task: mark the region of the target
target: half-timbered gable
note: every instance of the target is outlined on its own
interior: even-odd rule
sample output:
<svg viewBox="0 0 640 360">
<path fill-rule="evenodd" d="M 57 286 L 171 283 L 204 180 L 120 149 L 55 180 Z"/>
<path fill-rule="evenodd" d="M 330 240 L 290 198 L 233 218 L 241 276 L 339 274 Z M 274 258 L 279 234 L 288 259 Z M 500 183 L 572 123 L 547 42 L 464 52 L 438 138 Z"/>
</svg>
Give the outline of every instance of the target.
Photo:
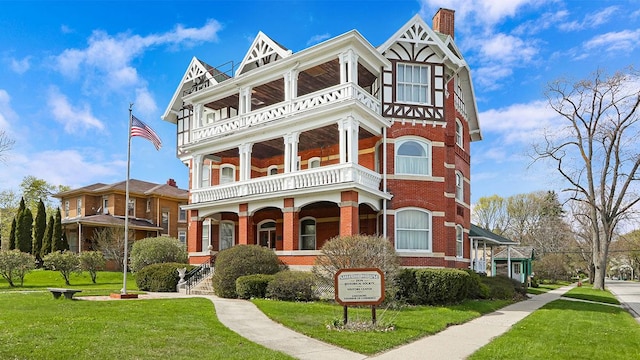
<svg viewBox="0 0 640 360">
<path fill-rule="evenodd" d="M 242 74 L 253 69 L 269 64 L 283 58 L 290 56 L 292 52 L 286 49 L 271 39 L 266 35 L 260 31 L 248 51 L 238 69 L 237 74 Z"/>
</svg>

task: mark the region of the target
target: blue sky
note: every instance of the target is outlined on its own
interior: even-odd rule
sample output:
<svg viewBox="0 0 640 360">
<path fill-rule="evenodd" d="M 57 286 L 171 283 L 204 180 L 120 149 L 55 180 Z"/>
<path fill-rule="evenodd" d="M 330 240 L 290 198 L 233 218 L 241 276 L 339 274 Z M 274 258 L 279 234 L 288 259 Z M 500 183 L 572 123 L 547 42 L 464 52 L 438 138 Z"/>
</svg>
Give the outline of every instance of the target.
<svg viewBox="0 0 640 360">
<path fill-rule="evenodd" d="M 97 182 L 110 183 L 126 179 L 128 108 L 132 101 L 135 115 L 156 130 L 165 145 L 159 152 L 144 138 L 132 138 L 131 178 L 161 183 L 173 177 L 181 188 L 188 188 L 188 170 L 175 156 L 175 126 L 160 119 L 193 55 L 214 66 L 231 61 L 239 64 L 259 30 L 294 52 L 355 28 L 376 47 L 381 44 L 418 12 L 429 25 L 439 6 L 456 10 L 456 41 L 471 68 L 484 140 L 472 144 L 472 201 L 494 194 L 504 196 L 540 190 L 559 190 L 563 187 L 553 170 L 542 164 L 532 164 L 526 153 L 544 130 L 554 129 L 556 116 L 546 108 L 544 85 L 559 77 L 584 78 L 600 67 L 612 72 L 633 64 L 640 56 L 640 1 L 518 0 L 498 0 L 344 1 L 179 1 L 84 1 L 0 1 L 0 127 L 17 142 L 4 163 L 0 163 L 0 190 L 16 190 L 23 177 L 30 174 L 56 185 L 83 186 Z"/>
</svg>

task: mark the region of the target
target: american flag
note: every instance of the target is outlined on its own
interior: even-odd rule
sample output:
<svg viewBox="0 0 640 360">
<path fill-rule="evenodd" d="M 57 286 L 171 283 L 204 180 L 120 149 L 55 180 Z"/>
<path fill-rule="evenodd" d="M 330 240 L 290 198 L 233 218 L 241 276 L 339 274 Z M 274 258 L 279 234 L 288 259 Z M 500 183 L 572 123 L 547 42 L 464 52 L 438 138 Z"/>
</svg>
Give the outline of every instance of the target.
<svg viewBox="0 0 640 360">
<path fill-rule="evenodd" d="M 139 136 L 147 139 L 153 143 L 157 150 L 161 149 L 162 143 L 159 137 L 152 128 L 148 126 L 143 122 L 137 118 L 132 114 L 132 119 L 131 136 Z"/>
</svg>

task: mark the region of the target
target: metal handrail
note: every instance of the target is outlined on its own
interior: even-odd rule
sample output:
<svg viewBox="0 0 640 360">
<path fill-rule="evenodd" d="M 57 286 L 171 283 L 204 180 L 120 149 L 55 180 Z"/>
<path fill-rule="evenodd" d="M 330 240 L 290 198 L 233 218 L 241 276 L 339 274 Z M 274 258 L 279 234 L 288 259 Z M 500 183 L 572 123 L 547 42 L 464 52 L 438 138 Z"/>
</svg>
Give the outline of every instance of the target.
<svg viewBox="0 0 640 360">
<path fill-rule="evenodd" d="M 201 264 L 187 273 L 184 278 L 186 294 L 190 294 L 190 291 L 210 274 L 212 273 L 214 269 L 213 265 L 216 257 L 212 257 L 204 263 Z"/>
</svg>

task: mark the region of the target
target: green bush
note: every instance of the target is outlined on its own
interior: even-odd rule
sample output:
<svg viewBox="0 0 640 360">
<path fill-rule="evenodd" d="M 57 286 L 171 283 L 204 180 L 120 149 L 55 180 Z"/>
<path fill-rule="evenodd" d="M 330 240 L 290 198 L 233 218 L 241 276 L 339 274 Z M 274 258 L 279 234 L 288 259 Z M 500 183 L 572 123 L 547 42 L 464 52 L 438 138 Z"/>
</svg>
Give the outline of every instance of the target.
<svg viewBox="0 0 640 360">
<path fill-rule="evenodd" d="M 131 271 L 136 272 L 151 264 L 176 262 L 177 263 L 186 263 L 188 258 L 187 252 L 183 245 L 177 239 L 165 236 L 142 239 L 134 242 L 131 250 L 130 259 L 130 265 Z"/>
<path fill-rule="evenodd" d="M 275 275 L 273 280 L 268 284 L 266 294 L 267 297 L 279 300 L 292 301 L 311 301 L 316 298 L 314 293 L 315 281 L 316 279 L 313 273 L 298 271 L 281 271 Z"/>
<path fill-rule="evenodd" d="M 45 255 L 43 259 L 44 267 L 52 270 L 59 271 L 63 277 L 66 285 L 70 285 L 70 276 L 72 272 L 81 273 L 80 264 L 80 260 L 78 256 L 74 253 L 67 251 L 59 252 L 61 251 L 56 251 L 49 254 Z"/>
<path fill-rule="evenodd" d="M 506 276 L 502 275 L 499 275 L 494 277 L 486 277 L 482 278 L 482 282 L 489 287 L 489 298 L 494 299 L 504 299 L 509 300 L 513 299 L 518 295 L 522 295 L 526 294 L 526 286 L 524 286 L 517 281 L 510 279 Z"/>
<path fill-rule="evenodd" d="M 160 263 L 158 264 L 152 264 L 141 269 L 136 275 L 136 283 L 139 289 L 143 291 L 162 292 L 175 292 L 179 279 L 177 269 L 186 267 L 188 272 L 196 266 L 180 263 Z"/>
<path fill-rule="evenodd" d="M 482 282 L 482 278 L 487 276 L 484 274 L 480 274 L 470 269 L 463 270 L 470 275 L 470 280 L 468 284 L 467 297 L 471 299 L 489 299 L 490 290 L 488 286 Z"/>
<path fill-rule="evenodd" d="M 453 269 L 405 269 L 401 271 L 396 282 L 398 286 L 397 298 L 410 304 L 417 305 L 429 305 L 450 304 L 460 302 L 467 298 L 469 289 L 473 280 L 469 274 L 463 270 Z"/>
<path fill-rule="evenodd" d="M 17 249 L 5 251 L 0 249 L 0 276 L 6 280 L 10 287 L 14 287 L 19 280 L 20 286 L 23 286 L 24 277 L 29 272 L 35 268 L 35 257 L 27 253 L 24 253 Z"/>
<path fill-rule="evenodd" d="M 81 269 L 89 272 L 93 283 L 96 284 L 97 271 L 103 269 L 106 261 L 102 252 L 96 251 L 84 251 L 79 254 L 80 266 Z"/>
<path fill-rule="evenodd" d="M 215 270 L 212 279 L 213 288 L 217 296 L 228 298 L 236 298 L 236 280 L 241 276 L 256 274 L 274 274 L 281 270 L 280 262 L 274 251 L 257 245 L 238 245 L 219 252 L 216 259 Z"/>
<path fill-rule="evenodd" d="M 265 298 L 268 284 L 274 279 L 274 275 L 260 274 L 254 274 L 239 277 L 236 281 L 236 292 L 239 298 L 245 299 L 256 298 Z"/>
</svg>

